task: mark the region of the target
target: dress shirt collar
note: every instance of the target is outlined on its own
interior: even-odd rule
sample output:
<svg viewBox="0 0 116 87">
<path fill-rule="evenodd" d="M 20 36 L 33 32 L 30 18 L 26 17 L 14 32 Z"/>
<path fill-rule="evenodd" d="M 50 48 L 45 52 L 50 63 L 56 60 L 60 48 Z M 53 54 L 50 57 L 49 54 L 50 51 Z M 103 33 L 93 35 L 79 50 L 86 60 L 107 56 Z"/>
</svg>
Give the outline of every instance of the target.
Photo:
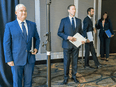
<svg viewBox="0 0 116 87">
<path fill-rule="evenodd" d="M 21 24 L 23 22 L 17 18 L 18 23 Z M 26 23 L 26 20 L 22 21 L 25 23 Z"/>
<path fill-rule="evenodd" d="M 88 15 L 88 16 L 90 19 L 93 18 Z"/>
<path fill-rule="evenodd" d="M 75 17 L 76 16 L 72 17 L 69 15 L 69 17 L 72 21 L 72 18 L 76 19 L 75 18 Z"/>
</svg>

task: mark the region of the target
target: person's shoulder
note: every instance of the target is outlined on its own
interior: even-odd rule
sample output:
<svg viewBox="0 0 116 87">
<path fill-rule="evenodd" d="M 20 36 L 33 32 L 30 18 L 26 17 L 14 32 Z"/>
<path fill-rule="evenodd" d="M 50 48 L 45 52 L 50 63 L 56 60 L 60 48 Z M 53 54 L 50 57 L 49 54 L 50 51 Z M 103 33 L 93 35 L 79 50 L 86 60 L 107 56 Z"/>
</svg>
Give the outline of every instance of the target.
<svg viewBox="0 0 116 87">
<path fill-rule="evenodd" d="M 90 19 L 88 18 L 90 17 L 86 16 L 83 21 L 86 21 Z"/>
<path fill-rule="evenodd" d="M 112 22 L 110 21 L 112 20 L 108 19 L 109 22 Z"/>
<path fill-rule="evenodd" d="M 15 20 L 7 23 L 5 24 L 9 26 L 15 25 L 13 24 L 17 21 Z"/>
<path fill-rule="evenodd" d="M 64 21 L 66 20 L 69 19 L 69 17 L 65 17 L 60 20 Z"/>
<path fill-rule="evenodd" d="M 36 23 L 28 20 L 26 20 L 26 22 L 32 24 L 36 25 Z"/>
<path fill-rule="evenodd" d="M 75 16 L 76 20 L 81 21 L 81 19 L 80 19 L 76 17 Z"/>
<path fill-rule="evenodd" d="M 99 18 L 98 23 L 101 23 L 102 21 L 102 19 L 100 19 Z"/>
<path fill-rule="evenodd" d="M 87 16 L 83 19 L 88 20 L 90 18 Z"/>
</svg>

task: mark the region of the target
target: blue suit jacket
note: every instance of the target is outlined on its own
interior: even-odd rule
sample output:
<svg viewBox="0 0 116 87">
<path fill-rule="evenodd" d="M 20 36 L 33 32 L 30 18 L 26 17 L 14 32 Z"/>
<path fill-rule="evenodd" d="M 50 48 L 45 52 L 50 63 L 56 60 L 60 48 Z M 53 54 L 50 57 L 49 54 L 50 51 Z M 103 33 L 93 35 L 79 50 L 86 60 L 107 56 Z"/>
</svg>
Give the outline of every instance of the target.
<svg viewBox="0 0 116 87">
<path fill-rule="evenodd" d="M 92 31 L 93 31 L 93 24 L 90 18 L 88 16 L 84 18 L 83 25 L 83 31 L 84 37 L 89 38 L 87 36 L 87 32 Z"/>
<path fill-rule="evenodd" d="M 13 21 L 9 23 L 6 24 L 5 29 L 4 35 L 4 39 L 3 43 L 4 47 L 5 61 L 7 62 L 14 61 L 14 64 L 17 65 L 24 65 L 28 62 L 29 63 L 34 63 L 35 61 L 35 55 L 33 55 L 28 51 L 30 51 L 32 42 L 30 41 L 32 41 L 32 37 L 34 37 L 35 43 L 35 48 L 38 49 L 39 49 L 39 45 L 40 41 L 38 33 L 37 34 L 36 24 L 33 22 L 26 20 L 27 25 L 28 29 L 28 33 L 27 40 L 25 38 L 19 25 L 17 20 Z"/>
<path fill-rule="evenodd" d="M 103 26 L 102 26 L 102 21 L 100 20 L 98 21 L 98 24 L 96 24 L 96 27 L 97 29 L 100 29 L 99 36 L 102 37 L 105 31 L 105 30 L 108 30 L 108 28 L 112 34 L 114 34 L 114 32 L 112 27 L 112 23 L 111 23 L 110 19 L 108 20 L 108 22 L 105 22 L 104 28 L 103 28 Z M 103 30 L 104 29 L 104 30 Z"/>
<path fill-rule="evenodd" d="M 69 17 L 65 17 L 67 18 L 63 18 L 61 21 L 58 31 L 58 37 L 59 35 L 62 39 L 63 37 L 62 48 L 67 48 L 68 49 L 73 47 L 74 45 L 68 41 L 70 40 L 66 39 L 69 37 L 67 36 L 74 36 L 77 32 L 81 34 L 82 34 L 82 27 L 81 20 L 77 18 L 76 19 L 76 26 L 75 31 L 74 31 L 70 22 L 70 21 Z"/>
</svg>

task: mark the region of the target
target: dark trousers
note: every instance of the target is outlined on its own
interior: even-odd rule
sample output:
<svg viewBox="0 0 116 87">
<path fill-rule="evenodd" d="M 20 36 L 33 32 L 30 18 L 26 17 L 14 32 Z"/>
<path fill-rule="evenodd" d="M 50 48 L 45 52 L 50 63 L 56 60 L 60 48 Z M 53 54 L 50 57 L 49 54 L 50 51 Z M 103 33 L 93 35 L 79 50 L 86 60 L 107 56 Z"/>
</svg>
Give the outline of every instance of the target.
<svg viewBox="0 0 116 87">
<path fill-rule="evenodd" d="M 22 80 L 24 76 L 24 84 L 23 82 L 24 86 L 25 87 L 32 87 L 32 76 L 34 69 L 34 67 L 35 63 L 31 64 L 29 64 L 27 63 L 26 65 L 22 66 L 12 66 L 11 68 L 13 76 L 13 87 L 22 87 Z"/>
<path fill-rule="evenodd" d="M 104 57 L 105 52 L 106 54 L 106 58 L 109 58 L 109 50 L 110 42 L 110 38 L 102 37 L 100 37 L 100 51 L 101 57 Z"/>
<path fill-rule="evenodd" d="M 94 47 L 93 42 L 89 42 L 91 43 L 86 43 L 85 46 L 85 66 L 89 66 L 89 56 L 90 52 L 91 52 L 93 60 L 94 60 L 96 66 L 98 66 L 100 64 L 97 58 L 96 53 Z"/>
<path fill-rule="evenodd" d="M 77 68 L 77 62 L 78 58 L 79 48 L 73 48 L 71 49 L 63 49 L 64 57 L 64 79 L 68 79 L 69 69 L 70 63 L 70 59 L 71 57 L 70 56 L 72 55 L 72 78 L 76 78 Z"/>
</svg>

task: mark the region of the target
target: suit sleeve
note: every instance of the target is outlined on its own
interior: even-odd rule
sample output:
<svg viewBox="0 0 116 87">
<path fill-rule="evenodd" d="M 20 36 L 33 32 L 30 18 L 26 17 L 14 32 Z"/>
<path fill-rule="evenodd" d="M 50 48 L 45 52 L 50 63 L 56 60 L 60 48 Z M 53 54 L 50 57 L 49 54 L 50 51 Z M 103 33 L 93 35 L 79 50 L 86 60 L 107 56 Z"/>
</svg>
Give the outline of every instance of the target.
<svg viewBox="0 0 116 87">
<path fill-rule="evenodd" d="M 64 23 L 62 19 L 59 27 L 57 35 L 58 33 L 58 37 L 59 36 L 65 40 L 67 40 L 68 37 L 69 36 L 64 33 Z"/>
<path fill-rule="evenodd" d="M 96 29 L 100 29 L 100 19 L 97 24 L 95 24 Z"/>
<path fill-rule="evenodd" d="M 11 46 L 12 44 L 12 40 L 9 26 L 6 24 L 5 29 L 3 41 L 4 50 L 5 60 L 6 63 L 12 61 L 13 61 L 12 52 Z"/>
<path fill-rule="evenodd" d="M 35 37 L 35 48 L 39 50 L 39 48 L 40 40 L 39 35 L 37 31 L 36 24 L 35 25 L 35 35 L 34 33 Z"/>
<path fill-rule="evenodd" d="M 83 21 L 83 31 L 84 37 L 88 38 L 87 37 L 87 35 L 88 23 L 86 19 Z"/>
<path fill-rule="evenodd" d="M 109 20 L 110 28 L 110 32 L 111 30 L 112 35 L 114 35 L 114 33 L 112 25 L 111 20 Z"/>
<path fill-rule="evenodd" d="M 79 33 L 83 36 L 84 36 L 82 29 L 82 24 L 80 19 L 80 29 Z"/>
</svg>

